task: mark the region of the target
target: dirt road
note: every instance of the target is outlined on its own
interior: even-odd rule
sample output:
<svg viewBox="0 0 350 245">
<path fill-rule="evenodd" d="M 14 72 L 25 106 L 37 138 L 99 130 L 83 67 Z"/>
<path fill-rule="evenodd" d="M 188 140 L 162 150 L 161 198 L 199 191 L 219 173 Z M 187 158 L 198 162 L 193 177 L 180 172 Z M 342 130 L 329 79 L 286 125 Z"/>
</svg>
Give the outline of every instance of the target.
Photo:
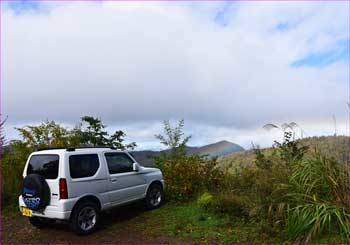
<svg viewBox="0 0 350 245">
<path fill-rule="evenodd" d="M 142 231 L 138 224 L 147 222 L 147 216 L 152 215 L 144 209 L 142 203 L 136 203 L 131 205 L 117 208 L 107 213 L 102 214 L 102 220 L 100 229 L 94 233 L 88 236 L 78 236 L 71 232 L 68 226 L 63 223 L 57 223 L 46 228 L 40 230 L 30 225 L 27 218 L 20 215 L 18 215 L 11 217 L 2 217 L 2 243 L 57 243 L 81 243 L 79 244 L 88 243 L 124 243 L 133 243 L 188 243 L 191 241 L 183 241 L 179 240 L 175 237 L 170 237 L 160 234 L 156 236 L 154 235 L 150 235 L 147 229 Z"/>
</svg>

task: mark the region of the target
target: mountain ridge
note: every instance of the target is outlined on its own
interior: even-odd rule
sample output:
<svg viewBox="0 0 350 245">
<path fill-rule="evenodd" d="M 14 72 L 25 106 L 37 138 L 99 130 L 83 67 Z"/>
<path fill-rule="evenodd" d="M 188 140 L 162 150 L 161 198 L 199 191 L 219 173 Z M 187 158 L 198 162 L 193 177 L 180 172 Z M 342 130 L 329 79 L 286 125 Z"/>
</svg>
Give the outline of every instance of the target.
<svg viewBox="0 0 350 245">
<path fill-rule="evenodd" d="M 189 155 L 197 154 L 200 155 L 204 155 L 210 158 L 217 157 L 221 157 L 235 152 L 244 151 L 245 149 L 241 146 L 237 144 L 230 142 L 226 140 L 222 140 L 217 142 L 198 147 L 196 146 L 186 146 L 186 153 Z M 137 161 L 141 164 L 145 166 L 154 166 L 154 162 L 153 157 L 159 156 L 161 152 L 169 152 L 169 150 L 156 151 L 148 150 L 144 150 L 142 151 L 132 151 L 130 152 Z"/>
</svg>

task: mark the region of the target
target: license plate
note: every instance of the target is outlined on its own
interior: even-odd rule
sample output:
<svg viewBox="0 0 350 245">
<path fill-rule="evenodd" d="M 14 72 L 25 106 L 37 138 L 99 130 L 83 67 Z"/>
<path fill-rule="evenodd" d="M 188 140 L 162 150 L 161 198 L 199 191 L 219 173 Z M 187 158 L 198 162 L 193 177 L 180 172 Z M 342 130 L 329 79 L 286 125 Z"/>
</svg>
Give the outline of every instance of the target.
<svg viewBox="0 0 350 245">
<path fill-rule="evenodd" d="M 28 209 L 30 208 L 22 207 L 22 214 L 25 216 L 31 217 L 32 215 L 32 210 Z"/>
</svg>

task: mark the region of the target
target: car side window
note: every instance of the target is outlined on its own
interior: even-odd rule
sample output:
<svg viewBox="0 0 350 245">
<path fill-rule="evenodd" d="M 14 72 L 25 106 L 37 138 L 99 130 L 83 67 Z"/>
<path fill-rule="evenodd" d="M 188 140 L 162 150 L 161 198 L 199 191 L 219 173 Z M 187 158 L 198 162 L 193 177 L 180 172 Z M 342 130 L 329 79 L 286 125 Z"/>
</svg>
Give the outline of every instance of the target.
<svg viewBox="0 0 350 245">
<path fill-rule="evenodd" d="M 94 175 L 97 171 L 99 167 L 99 162 L 98 155 L 96 154 L 82 154 L 80 155 L 73 155 L 69 156 L 69 166 L 71 178 L 79 178 L 90 177 Z"/>
<path fill-rule="evenodd" d="M 110 174 L 115 174 L 119 173 L 132 172 L 133 170 L 133 165 L 134 161 L 127 155 L 124 153 L 105 153 L 105 156 Z"/>
</svg>

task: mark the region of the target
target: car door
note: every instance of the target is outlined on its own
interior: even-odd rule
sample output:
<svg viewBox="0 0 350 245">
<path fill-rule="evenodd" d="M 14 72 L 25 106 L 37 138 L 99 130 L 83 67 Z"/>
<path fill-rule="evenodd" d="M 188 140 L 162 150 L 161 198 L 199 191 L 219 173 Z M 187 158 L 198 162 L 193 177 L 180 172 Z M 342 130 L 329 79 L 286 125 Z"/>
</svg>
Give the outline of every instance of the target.
<svg viewBox="0 0 350 245">
<path fill-rule="evenodd" d="M 108 194 L 110 201 L 112 205 L 142 198 L 144 194 L 146 186 L 146 180 L 141 172 L 133 171 L 133 166 L 134 160 L 129 157 L 126 153 L 120 152 L 105 152 L 104 155 L 106 161 L 109 174 L 109 187 Z"/>
</svg>

